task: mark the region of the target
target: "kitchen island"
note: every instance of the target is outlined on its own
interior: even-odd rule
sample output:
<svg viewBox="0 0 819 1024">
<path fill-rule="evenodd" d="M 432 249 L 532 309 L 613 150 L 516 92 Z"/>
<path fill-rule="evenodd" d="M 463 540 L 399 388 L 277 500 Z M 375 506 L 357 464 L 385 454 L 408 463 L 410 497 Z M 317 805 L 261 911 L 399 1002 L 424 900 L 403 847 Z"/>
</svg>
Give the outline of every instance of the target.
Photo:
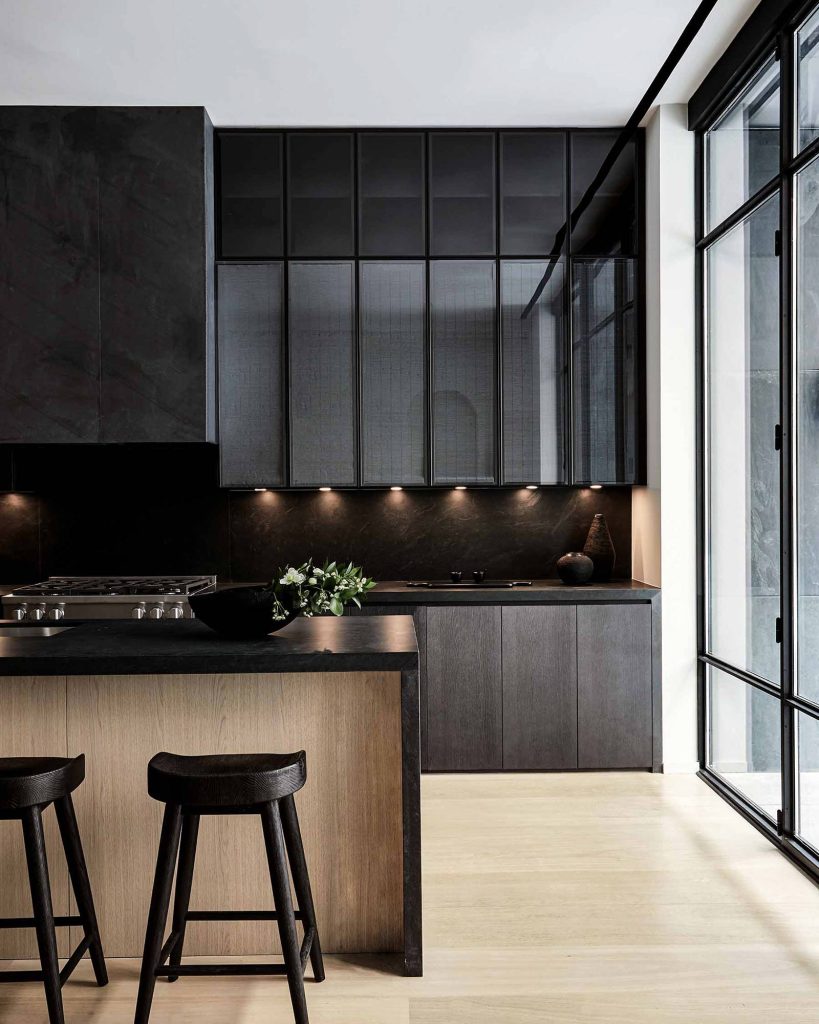
<svg viewBox="0 0 819 1024">
<path fill-rule="evenodd" d="M 325 952 L 399 954 L 406 975 L 422 973 L 421 939 L 418 652 L 411 617 L 299 619 L 268 639 L 247 641 L 225 641 L 198 621 L 138 622 L 111 620 L 72 625 L 44 638 L 36 627 L 18 626 L 0 642 L 0 756 L 87 755 L 87 778 L 74 796 L 107 956 L 141 956 L 163 806 L 146 795 L 146 765 L 160 749 L 184 754 L 307 750 L 308 780 L 296 797 Z M 270 885 L 259 822 L 252 817 L 203 818 L 191 903 L 192 909 L 260 909 L 271 905 Z M 189 930 L 186 955 L 265 954 L 278 949 L 275 925 L 268 922 L 196 922 Z M 11 821 L 0 823 L 0 857 L 8 895 L 18 903 L 6 913 L 29 914 L 22 842 Z M 69 914 L 68 881 L 51 814 L 46 816 L 55 914 Z M 31 932 L 0 932 L 0 956 L 36 955 Z M 61 932 L 61 955 L 79 937 Z"/>
</svg>

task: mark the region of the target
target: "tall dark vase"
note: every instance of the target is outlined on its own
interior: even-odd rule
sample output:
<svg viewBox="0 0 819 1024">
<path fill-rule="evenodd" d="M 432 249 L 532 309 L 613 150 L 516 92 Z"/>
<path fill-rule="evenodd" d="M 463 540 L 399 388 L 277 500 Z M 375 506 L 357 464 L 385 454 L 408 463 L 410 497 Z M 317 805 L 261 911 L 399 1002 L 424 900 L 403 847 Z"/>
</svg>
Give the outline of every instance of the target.
<svg viewBox="0 0 819 1024">
<path fill-rule="evenodd" d="M 583 553 L 589 557 L 594 564 L 593 581 L 604 582 L 610 579 L 615 565 L 616 553 L 604 514 L 597 513 L 594 517 L 583 548 Z"/>
</svg>

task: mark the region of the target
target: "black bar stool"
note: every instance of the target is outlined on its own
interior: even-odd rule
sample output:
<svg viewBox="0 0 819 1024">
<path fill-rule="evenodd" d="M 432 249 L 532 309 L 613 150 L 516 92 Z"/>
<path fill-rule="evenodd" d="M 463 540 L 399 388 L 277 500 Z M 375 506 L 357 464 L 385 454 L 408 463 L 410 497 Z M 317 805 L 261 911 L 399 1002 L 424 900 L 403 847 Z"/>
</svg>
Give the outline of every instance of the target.
<svg viewBox="0 0 819 1024">
<path fill-rule="evenodd" d="M 53 757 L 0 758 L 0 820 L 18 819 L 22 825 L 34 917 L 30 918 L 1 918 L 0 928 L 35 928 L 42 970 L 10 971 L 0 972 L 0 982 L 42 981 L 44 985 L 50 1024 L 64 1024 L 61 988 L 86 952 L 90 953 L 97 984 L 104 987 L 108 980 L 88 875 L 71 795 L 85 778 L 85 757 L 81 755 L 72 759 Z M 53 802 L 79 914 L 75 916 L 54 916 L 50 888 L 41 812 Z M 85 936 L 61 970 L 59 970 L 55 927 L 82 926 Z"/>
<path fill-rule="evenodd" d="M 296 1024 L 309 1024 L 302 976 L 309 956 L 315 981 L 324 981 L 324 969 L 309 879 L 293 795 L 307 781 L 305 752 L 290 754 L 255 754 L 188 756 L 159 753 L 148 764 L 148 790 L 151 797 L 166 804 L 148 920 L 135 1018 L 135 1024 L 148 1023 L 156 977 L 165 976 L 171 982 L 184 975 L 287 975 Z M 275 906 L 275 911 L 188 911 L 200 815 L 258 814 L 261 819 Z M 199 920 L 276 920 L 285 964 L 210 964 L 180 965 L 187 922 Z M 163 940 L 178 853 L 171 933 L 163 944 Z M 293 909 L 288 872 L 288 859 L 299 909 Z M 301 920 L 305 937 L 299 946 L 295 921 Z"/>
</svg>

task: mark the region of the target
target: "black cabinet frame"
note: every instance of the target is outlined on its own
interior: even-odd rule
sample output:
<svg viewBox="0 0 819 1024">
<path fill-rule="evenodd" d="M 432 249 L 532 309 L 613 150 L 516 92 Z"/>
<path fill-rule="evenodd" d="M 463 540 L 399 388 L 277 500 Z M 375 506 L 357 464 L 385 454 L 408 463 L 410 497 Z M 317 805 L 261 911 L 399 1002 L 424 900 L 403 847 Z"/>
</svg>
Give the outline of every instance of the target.
<svg viewBox="0 0 819 1024">
<path fill-rule="evenodd" d="M 451 484 L 434 484 L 432 409 L 433 358 L 431 341 L 430 264 L 434 261 L 483 260 L 494 264 L 496 309 L 495 482 L 466 485 L 485 488 L 520 487 L 521 483 L 505 483 L 503 461 L 503 347 L 501 293 L 501 267 L 504 262 L 534 262 L 559 252 L 564 268 L 564 360 L 566 368 L 563 409 L 564 480 L 551 483 L 532 482 L 541 487 L 589 484 L 576 478 L 572 437 L 575 410 L 573 400 L 571 299 L 573 275 L 573 258 L 570 231 L 559 249 L 541 254 L 502 252 L 502 168 L 501 149 L 504 133 L 565 135 L 564 167 L 565 177 L 563 201 L 566 222 L 571 212 L 572 136 L 601 133 L 605 128 L 477 126 L 467 128 L 431 127 L 394 127 L 268 128 L 239 126 L 217 129 L 217 136 L 260 133 L 279 136 L 283 154 L 289 153 L 288 137 L 292 135 L 327 134 L 352 136 L 353 166 L 352 222 L 354 249 L 353 256 L 292 256 L 287 171 L 289 160 L 283 158 L 281 190 L 283 257 L 261 258 L 221 257 L 221 195 L 218 158 L 216 164 L 216 215 L 217 263 L 283 263 L 284 310 L 283 317 L 285 379 L 289 379 L 288 269 L 290 262 L 348 262 L 353 264 L 355 289 L 354 385 L 355 389 L 357 478 L 355 489 L 383 489 L 384 485 L 365 485 L 361 478 L 361 337 L 359 299 L 361 263 L 423 261 L 426 265 L 426 417 L 425 421 L 427 478 L 425 485 L 395 483 L 405 487 L 450 488 Z M 431 252 L 430 175 L 430 136 L 436 134 L 471 134 L 494 133 L 494 225 L 495 239 L 494 254 L 435 255 Z M 359 136 L 371 134 L 423 135 L 424 251 L 378 256 L 360 255 L 360 221 Z M 633 479 L 605 482 L 611 485 L 642 483 L 645 477 L 644 406 L 645 293 L 644 288 L 644 133 L 642 129 L 636 133 L 635 183 L 637 207 L 637 240 L 635 298 L 637 313 L 637 421 L 636 425 L 637 471 Z M 300 489 L 290 486 L 290 400 L 286 393 L 284 406 L 286 434 L 286 486 L 270 484 L 270 489 Z M 616 258 L 616 254 L 587 252 L 577 258 L 592 259 Z"/>
</svg>

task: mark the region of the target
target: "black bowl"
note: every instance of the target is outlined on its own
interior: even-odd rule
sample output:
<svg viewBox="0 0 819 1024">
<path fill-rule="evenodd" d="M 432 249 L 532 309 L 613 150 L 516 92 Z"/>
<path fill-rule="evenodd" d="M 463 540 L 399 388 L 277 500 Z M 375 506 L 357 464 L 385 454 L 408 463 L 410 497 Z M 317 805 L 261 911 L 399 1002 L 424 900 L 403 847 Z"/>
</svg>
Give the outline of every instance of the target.
<svg viewBox="0 0 819 1024">
<path fill-rule="evenodd" d="M 262 638 L 283 628 L 297 617 L 299 613 L 291 612 L 285 620 L 274 621 L 271 614 L 276 600 L 270 587 L 258 586 L 228 588 L 204 594 L 191 595 L 189 603 L 196 617 L 219 634 L 232 639 L 245 639 Z"/>
</svg>

